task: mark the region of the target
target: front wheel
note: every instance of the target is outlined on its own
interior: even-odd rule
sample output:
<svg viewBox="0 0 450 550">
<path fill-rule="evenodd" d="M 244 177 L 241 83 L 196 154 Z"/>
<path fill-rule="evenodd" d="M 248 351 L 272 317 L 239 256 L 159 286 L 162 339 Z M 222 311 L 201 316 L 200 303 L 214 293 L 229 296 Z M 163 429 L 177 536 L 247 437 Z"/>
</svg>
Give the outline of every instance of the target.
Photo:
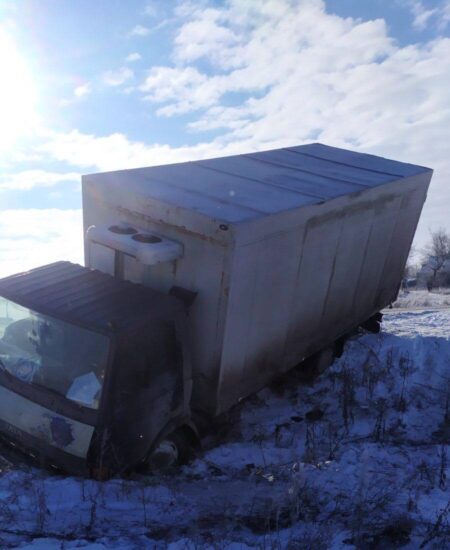
<svg viewBox="0 0 450 550">
<path fill-rule="evenodd" d="M 194 429 L 189 426 L 182 426 L 163 439 L 150 453 L 145 463 L 146 467 L 149 471 L 159 471 L 164 470 L 187 463 L 193 458 L 200 447 L 200 441 Z"/>
</svg>

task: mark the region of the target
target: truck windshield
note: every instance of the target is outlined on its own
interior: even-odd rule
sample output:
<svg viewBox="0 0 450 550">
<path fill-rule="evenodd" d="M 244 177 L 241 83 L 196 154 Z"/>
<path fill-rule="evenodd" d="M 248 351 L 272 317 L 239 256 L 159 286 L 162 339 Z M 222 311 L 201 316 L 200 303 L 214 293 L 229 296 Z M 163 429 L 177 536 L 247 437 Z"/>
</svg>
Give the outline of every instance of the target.
<svg viewBox="0 0 450 550">
<path fill-rule="evenodd" d="M 17 378 L 32 385 L 42 386 L 84 406 L 95 409 L 98 407 L 109 352 L 109 338 L 102 334 L 84 329 L 79 327 L 33 311 L 4 298 L 0 298 L 0 368 Z"/>
</svg>

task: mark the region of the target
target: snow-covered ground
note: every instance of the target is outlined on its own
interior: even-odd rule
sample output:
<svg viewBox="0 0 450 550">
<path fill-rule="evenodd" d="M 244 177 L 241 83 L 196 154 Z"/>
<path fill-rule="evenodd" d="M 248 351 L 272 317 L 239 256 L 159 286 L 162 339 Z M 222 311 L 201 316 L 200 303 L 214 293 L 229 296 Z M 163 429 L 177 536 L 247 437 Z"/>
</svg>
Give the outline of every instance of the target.
<svg viewBox="0 0 450 550">
<path fill-rule="evenodd" d="M 443 289 L 441 290 L 436 290 L 429 292 L 426 290 L 420 290 L 400 291 L 398 298 L 393 305 L 394 308 L 413 308 L 436 307 L 450 307 L 450 289 Z"/>
<path fill-rule="evenodd" d="M 249 399 L 230 415 L 229 421 L 219 426 L 195 462 L 168 475 L 117 479 L 105 483 L 59 477 L 24 467 L 4 470 L 0 477 L 0 546 L 40 549 L 82 548 L 99 549 L 114 548 L 225 549 L 329 549 L 450 548 L 450 311 L 392 312 L 386 315 L 381 335 L 361 335 L 347 343 L 343 356 L 310 386 L 300 382 L 298 372 L 291 372 L 280 382 Z"/>
</svg>

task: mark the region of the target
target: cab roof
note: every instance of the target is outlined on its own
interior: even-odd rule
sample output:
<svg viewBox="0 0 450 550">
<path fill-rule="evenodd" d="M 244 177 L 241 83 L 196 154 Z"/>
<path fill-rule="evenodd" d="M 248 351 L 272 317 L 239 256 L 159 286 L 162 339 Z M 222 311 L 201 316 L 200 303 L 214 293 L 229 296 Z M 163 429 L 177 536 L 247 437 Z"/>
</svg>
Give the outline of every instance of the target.
<svg viewBox="0 0 450 550">
<path fill-rule="evenodd" d="M 102 272 L 64 261 L 60 261 L 7 277 L 0 280 L 0 296 L 8 299 L 32 310 L 89 328 L 112 333 L 129 330 L 153 318 L 169 318 L 184 307 L 182 302 L 174 297 L 131 282 L 119 280 Z"/>
</svg>

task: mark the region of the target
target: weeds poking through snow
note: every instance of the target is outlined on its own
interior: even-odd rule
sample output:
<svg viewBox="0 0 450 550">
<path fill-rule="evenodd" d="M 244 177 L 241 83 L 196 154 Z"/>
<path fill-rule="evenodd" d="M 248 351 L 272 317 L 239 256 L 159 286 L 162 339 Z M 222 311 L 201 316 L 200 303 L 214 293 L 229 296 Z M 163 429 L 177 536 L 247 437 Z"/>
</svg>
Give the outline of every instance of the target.
<svg viewBox="0 0 450 550">
<path fill-rule="evenodd" d="M 443 444 L 440 449 L 440 458 L 439 481 L 439 485 L 440 489 L 445 490 L 447 485 L 447 475 L 446 473 L 448 465 L 447 458 L 447 445 Z"/>
<path fill-rule="evenodd" d="M 145 485 L 144 485 L 140 487 L 141 491 L 142 504 L 143 512 L 143 523 L 146 528 L 148 525 L 147 517 L 147 513 L 145 489 Z"/>
<path fill-rule="evenodd" d="M 379 398 L 376 403 L 376 408 L 377 414 L 374 427 L 373 434 L 373 438 L 375 442 L 379 442 L 383 443 L 385 439 L 386 427 L 386 422 L 385 417 L 387 409 L 387 400 L 384 398 Z"/>
<path fill-rule="evenodd" d="M 446 385 L 448 386 L 446 394 L 445 406 L 444 411 L 444 424 L 449 425 L 450 425 L 450 382 Z"/>
<path fill-rule="evenodd" d="M 305 449 L 303 459 L 305 463 L 317 464 L 316 442 L 315 431 L 315 423 L 308 423 L 306 428 Z"/>
<path fill-rule="evenodd" d="M 327 426 L 328 444 L 328 460 L 331 461 L 336 458 L 336 454 L 339 448 L 341 440 L 337 427 L 332 423 L 328 422 Z"/>
<path fill-rule="evenodd" d="M 44 481 L 42 479 L 35 483 L 33 488 L 35 497 L 36 505 L 36 531 L 39 533 L 43 533 L 46 520 L 49 513 L 46 502 L 45 485 Z"/>
<path fill-rule="evenodd" d="M 354 422 L 353 408 L 355 404 L 355 383 L 353 371 L 344 363 L 341 373 L 341 400 L 342 414 L 345 430 L 348 435 L 350 423 Z"/>
<path fill-rule="evenodd" d="M 276 426 L 275 435 L 276 446 L 279 448 L 291 448 L 293 444 L 294 440 L 294 432 L 290 427 L 290 423 L 284 423 Z"/>
<path fill-rule="evenodd" d="M 407 408 L 406 391 L 406 386 L 408 377 L 412 374 L 414 369 L 413 364 L 410 358 L 409 353 L 404 353 L 406 354 L 400 356 L 399 361 L 399 371 L 401 379 L 401 389 L 400 394 L 396 403 L 396 409 L 400 412 L 406 412 Z"/>
<path fill-rule="evenodd" d="M 426 535 L 421 543 L 420 548 L 426 548 L 432 541 L 436 539 L 440 539 L 441 548 L 446 548 L 446 543 L 450 542 L 450 527 L 449 523 L 450 505 L 450 500 L 445 507 L 441 510 L 437 516 L 435 523 L 428 529 Z"/>
</svg>

